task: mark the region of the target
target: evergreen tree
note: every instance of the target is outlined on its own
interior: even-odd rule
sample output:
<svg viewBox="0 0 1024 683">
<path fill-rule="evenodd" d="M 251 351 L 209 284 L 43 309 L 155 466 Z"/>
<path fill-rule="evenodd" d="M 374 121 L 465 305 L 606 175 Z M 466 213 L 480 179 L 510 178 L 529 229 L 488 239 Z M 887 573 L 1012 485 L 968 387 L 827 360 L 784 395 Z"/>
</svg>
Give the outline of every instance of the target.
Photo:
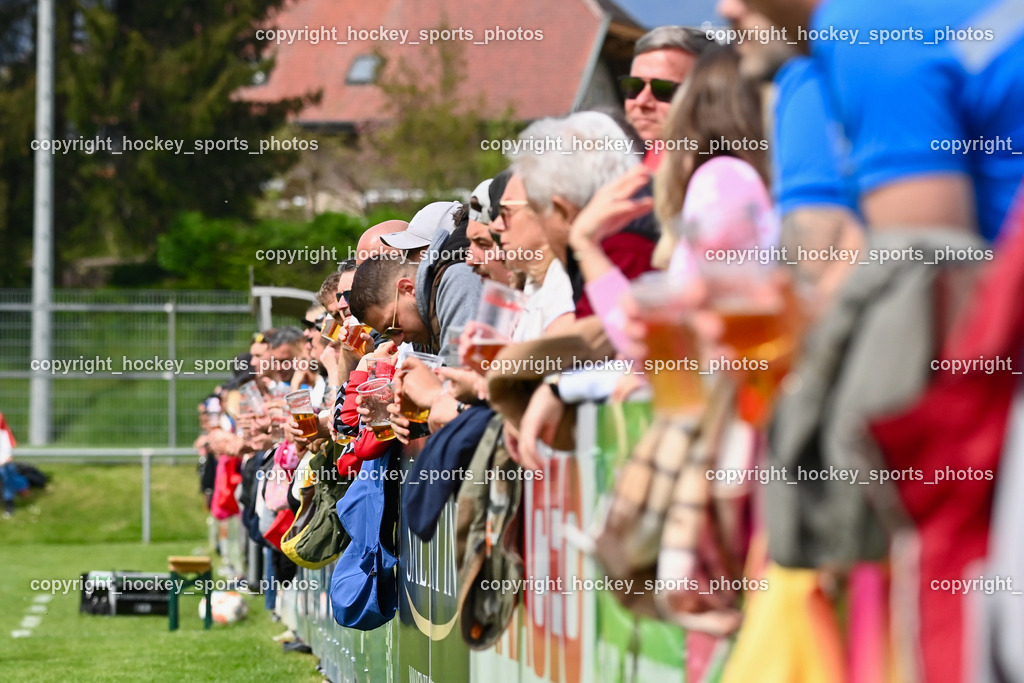
<svg viewBox="0 0 1024 683">
<path fill-rule="evenodd" d="M 210 217 L 250 218 L 262 183 L 295 162 L 295 152 L 270 151 L 259 154 L 261 142 L 280 132 L 288 116 L 306 104 L 300 98 L 254 106 L 232 96 L 273 64 L 259 58 L 264 44 L 256 38 L 257 29 L 284 0 L 65 0 L 57 3 L 55 137 L 73 150 L 55 155 L 55 237 L 58 286 L 61 265 L 83 256 L 152 257 L 158 236 L 184 211 L 198 211 Z M 0 230 L 0 286 L 27 286 L 31 248 L 35 65 L 35 3 L 27 0 L 0 1 Z M 137 144 L 152 147 L 157 143 L 181 143 L 180 149 L 137 149 Z"/>
</svg>

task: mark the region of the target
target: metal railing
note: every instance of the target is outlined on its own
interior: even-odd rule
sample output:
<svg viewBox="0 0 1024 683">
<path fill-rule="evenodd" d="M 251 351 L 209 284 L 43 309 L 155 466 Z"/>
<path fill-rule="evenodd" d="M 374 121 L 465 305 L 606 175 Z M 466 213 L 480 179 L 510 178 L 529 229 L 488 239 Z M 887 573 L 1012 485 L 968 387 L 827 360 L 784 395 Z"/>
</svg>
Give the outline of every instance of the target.
<svg viewBox="0 0 1024 683">
<path fill-rule="evenodd" d="M 196 431 L 195 407 L 216 385 L 232 375 L 228 363 L 237 353 L 248 350 L 250 332 L 277 324 L 295 324 L 297 316 L 274 314 L 275 299 L 312 301 L 315 294 L 294 288 L 256 286 L 249 292 L 179 291 L 56 290 L 47 306 L 50 333 L 48 358 L 37 357 L 32 340 L 33 312 L 38 312 L 29 290 L 0 290 L 0 408 L 20 442 L 34 445 L 82 446 L 173 447 L 190 442 Z"/>
<path fill-rule="evenodd" d="M 141 501 L 142 543 L 147 544 L 151 542 L 152 512 L 152 471 L 151 467 L 153 459 L 170 459 L 173 464 L 175 458 L 184 457 L 196 458 L 196 451 L 191 448 L 49 448 L 19 447 L 13 450 L 14 458 L 23 461 L 44 460 L 48 462 L 101 464 L 115 464 L 138 460 L 142 468 L 142 496 Z"/>
</svg>

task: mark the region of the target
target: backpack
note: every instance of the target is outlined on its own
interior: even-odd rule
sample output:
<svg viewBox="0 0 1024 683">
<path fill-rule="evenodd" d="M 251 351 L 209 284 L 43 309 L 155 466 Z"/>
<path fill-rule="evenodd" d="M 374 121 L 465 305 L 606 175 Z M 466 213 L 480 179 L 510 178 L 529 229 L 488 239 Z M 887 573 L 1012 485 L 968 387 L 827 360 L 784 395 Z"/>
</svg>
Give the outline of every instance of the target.
<svg viewBox="0 0 1024 683">
<path fill-rule="evenodd" d="M 40 471 L 39 469 L 32 465 L 25 463 L 15 462 L 15 469 L 27 482 L 29 487 L 44 489 L 49 480 L 49 476 Z"/>
</svg>

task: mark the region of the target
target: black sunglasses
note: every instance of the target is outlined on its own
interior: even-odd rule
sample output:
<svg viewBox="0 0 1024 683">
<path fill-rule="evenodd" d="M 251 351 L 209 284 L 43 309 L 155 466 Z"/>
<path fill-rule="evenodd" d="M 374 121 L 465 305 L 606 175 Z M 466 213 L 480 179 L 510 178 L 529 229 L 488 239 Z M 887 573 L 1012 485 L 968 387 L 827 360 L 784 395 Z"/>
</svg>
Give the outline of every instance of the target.
<svg viewBox="0 0 1024 683">
<path fill-rule="evenodd" d="M 318 329 L 322 324 L 325 318 L 324 313 L 314 320 L 312 321 L 303 318 L 302 322 L 303 326 L 307 329 Z"/>
<path fill-rule="evenodd" d="M 634 99 L 638 97 L 649 83 L 652 95 L 658 102 L 670 103 L 680 83 L 663 79 L 646 79 L 629 75 L 619 76 L 620 89 L 625 99 Z"/>
</svg>

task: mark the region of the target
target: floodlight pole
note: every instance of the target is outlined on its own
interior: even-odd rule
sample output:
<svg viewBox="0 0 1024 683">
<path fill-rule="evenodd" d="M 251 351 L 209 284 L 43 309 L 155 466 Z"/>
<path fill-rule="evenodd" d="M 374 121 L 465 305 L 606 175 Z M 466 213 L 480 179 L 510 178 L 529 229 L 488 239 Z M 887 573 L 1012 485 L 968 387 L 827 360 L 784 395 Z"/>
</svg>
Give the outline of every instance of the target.
<svg viewBox="0 0 1024 683">
<path fill-rule="evenodd" d="M 53 155 L 40 144 L 34 156 L 33 267 L 32 290 L 32 360 L 49 360 L 51 355 L 51 314 L 53 271 Z M 54 118 L 54 28 L 55 16 L 53 0 L 39 0 L 37 8 L 37 50 L 35 139 L 40 142 L 53 140 Z M 31 445 L 46 445 L 50 439 L 50 377 L 45 371 L 35 371 L 30 381 L 30 419 L 29 440 Z"/>
</svg>

